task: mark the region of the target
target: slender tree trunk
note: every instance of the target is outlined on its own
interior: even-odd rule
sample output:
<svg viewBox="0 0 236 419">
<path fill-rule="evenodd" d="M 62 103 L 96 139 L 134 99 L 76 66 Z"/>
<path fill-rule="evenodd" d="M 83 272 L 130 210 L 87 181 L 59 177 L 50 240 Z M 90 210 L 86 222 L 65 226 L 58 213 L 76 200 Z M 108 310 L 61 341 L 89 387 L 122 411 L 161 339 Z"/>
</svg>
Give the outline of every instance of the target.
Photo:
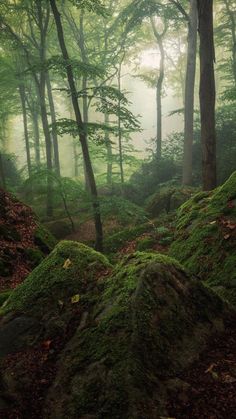
<svg viewBox="0 0 236 419">
<path fill-rule="evenodd" d="M 40 106 L 42 123 L 45 140 L 46 150 L 46 154 L 47 172 L 48 170 L 47 179 L 47 192 L 46 213 L 50 218 L 53 214 L 53 182 L 51 174 L 53 169 L 52 164 L 52 154 L 51 139 L 48 121 L 46 103 L 45 97 L 46 81 L 45 73 L 43 71 L 40 76 L 40 86 L 39 88 Z"/>
<path fill-rule="evenodd" d="M 213 23 L 213 0 L 198 0 L 199 35 L 200 37 L 200 102 L 201 124 L 202 163 L 202 174 L 203 190 L 210 190 L 216 187 L 216 143 L 215 120 L 215 89 L 214 66 L 214 61 L 215 57 L 214 50 Z"/>
<path fill-rule="evenodd" d="M 79 160 L 78 155 L 77 146 L 75 141 L 73 138 L 73 142 L 72 144 L 73 148 L 74 164 L 74 176 L 77 178 L 79 176 L 78 163 Z"/>
<path fill-rule="evenodd" d="M 61 17 L 57 8 L 56 1 L 54 0 L 50 0 L 50 2 L 56 25 L 57 29 L 58 38 L 63 58 L 68 63 L 66 67 L 68 81 L 70 88 L 72 98 L 72 102 L 74 110 L 76 120 L 79 130 L 79 136 L 81 144 L 83 156 L 89 181 L 91 195 L 93 203 L 94 217 L 95 226 L 96 232 L 96 241 L 95 246 L 97 250 L 102 251 L 103 243 L 103 234 L 101 218 L 100 213 L 100 208 L 98 199 L 96 183 L 90 158 L 87 142 L 86 134 L 83 129 L 84 128 L 82 118 L 78 101 L 72 66 L 69 63 L 69 57 L 64 38 L 63 28 L 61 22 Z"/>
<path fill-rule="evenodd" d="M 120 175 L 121 180 L 121 184 L 125 183 L 124 182 L 124 177 L 123 158 L 123 152 L 122 141 L 121 122 L 120 114 L 121 102 L 119 98 L 118 103 L 118 138 L 119 156 Z M 122 64 L 120 62 L 118 72 L 118 91 L 121 92 L 121 68 Z"/>
<path fill-rule="evenodd" d="M 0 184 L 2 188 L 6 189 L 6 181 L 4 169 L 3 158 L 2 159 L 2 154 L 0 151 Z"/>
<path fill-rule="evenodd" d="M 156 92 L 157 114 L 157 133 L 156 144 L 157 158 L 161 160 L 162 148 L 162 88 L 164 77 L 164 56 L 165 58 L 163 44 L 161 36 L 158 41 L 159 50 L 161 55 L 159 72 L 159 76 L 157 81 Z"/>
<path fill-rule="evenodd" d="M 30 151 L 29 138 L 28 127 L 27 116 L 26 103 L 25 88 L 23 84 L 21 82 L 19 86 L 19 91 L 21 102 L 23 118 L 24 134 L 25 143 L 27 162 L 28 174 L 29 178 L 31 174 L 31 160 Z"/>
<path fill-rule="evenodd" d="M 34 110 L 32 110 L 31 113 L 32 121 L 33 125 L 34 137 L 35 158 L 36 166 L 40 166 L 41 159 L 40 154 L 40 140 L 39 127 L 38 116 L 38 112 Z"/>
<path fill-rule="evenodd" d="M 53 123 L 52 132 L 52 138 L 54 155 L 54 159 L 55 169 L 58 176 L 60 176 L 60 163 L 59 154 L 58 139 L 55 125 L 56 123 L 56 115 L 53 97 L 51 83 L 50 77 L 48 71 L 46 74 L 46 78 L 47 92 L 49 104 L 51 119 L 52 125 Z"/>
<path fill-rule="evenodd" d="M 105 132 L 105 144 L 107 152 L 107 184 L 110 185 L 112 184 L 112 147 L 109 134 L 108 132 Z M 106 112 L 105 111 L 104 118 L 104 122 L 106 126 L 109 124 L 109 114 Z"/>
<path fill-rule="evenodd" d="M 183 176 L 182 181 L 183 185 L 192 185 L 192 150 L 193 144 L 194 122 L 194 88 L 195 84 L 196 62 L 197 38 L 197 29 L 198 19 L 197 4 L 197 0 L 190 0 L 190 8 L 188 26 L 188 42 L 187 59 L 186 78 L 185 82 L 184 121 L 184 145 L 183 168 Z"/>
<path fill-rule="evenodd" d="M 167 28 L 166 22 L 164 22 L 165 27 L 162 33 L 158 33 L 155 23 L 153 18 L 151 18 L 152 29 L 155 36 L 160 53 L 160 57 L 159 74 L 157 79 L 156 92 L 157 115 L 157 123 L 156 146 L 156 156 L 159 161 L 161 159 L 162 149 L 162 90 L 164 78 L 165 64 L 165 54 L 163 44 L 163 39 L 166 32 Z"/>
</svg>

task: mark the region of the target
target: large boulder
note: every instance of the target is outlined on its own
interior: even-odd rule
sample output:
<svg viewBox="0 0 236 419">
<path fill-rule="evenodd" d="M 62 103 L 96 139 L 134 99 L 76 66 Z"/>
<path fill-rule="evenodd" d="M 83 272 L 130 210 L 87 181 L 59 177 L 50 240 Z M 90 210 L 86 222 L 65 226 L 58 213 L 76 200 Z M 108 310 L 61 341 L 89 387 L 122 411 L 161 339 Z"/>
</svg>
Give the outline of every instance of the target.
<svg viewBox="0 0 236 419">
<path fill-rule="evenodd" d="M 212 335 L 224 329 L 224 320 L 229 316 L 229 310 L 219 297 L 210 291 L 197 279 L 191 278 L 176 260 L 154 253 L 135 253 L 123 259 L 111 273 L 111 267 L 104 256 L 81 244 L 63 241 L 13 294 L 3 308 L 3 316 L 0 327 L 0 340 L 5 339 L 5 347 L 1 343 L 2 367 L 0 406 L 4 406 L 5 417 L 12 412 L 20 417 L 66 418 L 100 419 L 121 418 L 152 419 L 168 415 L 165 404 L 169 380 L 198 357 Z M 19 344 L 14 346 L 14 332 Z"/>
<path fill-rule="evenodd" d="M 234 172 L 225 184 L 210 192 L 201 192 L 197 194 L 183 205 L 178 212 L 176 223 L 177 233 L 169 253 L 176 258 L 187 267 L 190 273 L 198 275 L 202 280 L 206 280 L 208 284 L 212 287 L 231 303 L 236 304 L 236 249 L 235 245 L 236 233 L 236 172 Z"/>
<path fill-rule="evenodd" d="M 165 186 L 160 188 L 160 190 L 152 195 L 147 199 L 146 206 L 146 210 L 153 218 L 157 217 L 164 212 L 168 214 L 170 212 L 180 207 L 183 203 L 187 201 L 196 189 L 189 187 Z"/>
<path fill-rule="evenodd" d="M 32 271 L 53 248 L 56 242 L 53 236 L 41 225 L 31 209 L 27 206 L 23 204 L 10 194 L 1 189 L 0 192 L 0 291 L 10 288 L 13 288 L 17 285 Z"/>
</svg>

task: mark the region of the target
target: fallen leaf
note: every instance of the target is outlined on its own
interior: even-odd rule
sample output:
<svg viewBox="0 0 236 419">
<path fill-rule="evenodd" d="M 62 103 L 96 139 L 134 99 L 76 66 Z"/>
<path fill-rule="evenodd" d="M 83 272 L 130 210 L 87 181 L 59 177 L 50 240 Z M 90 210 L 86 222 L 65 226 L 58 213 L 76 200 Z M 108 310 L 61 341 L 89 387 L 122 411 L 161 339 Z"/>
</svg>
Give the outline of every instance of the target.
<svg viewBox="0 0 236 419">
<path fill-rule="evenodd" d="M 230 238 L 230 234 L 226 234 L 225 236 L 224 234 L 224 239 L 227 240 Z"/>
<path fill-rule="evenodd" d="M 65 303 L 61 300 L 58 300 L 58 304 L 60 308 L 63 308 L 64 304 Z"/>
<path fill-rule="evenodd" d="M 206 373 L 211 373 L 213 369 L 216 365 L 217 364 L 212 363 L 214 364 L 211 364 L 205 372 Z"/>
<path fill-rule="evenodd" d="M 226 374 L 222 374 L 221 380 L 223 381 L 221 382 L 228 383 L 230 383 L 228 384 L 236 382 L 236 378 L 231 376 L 230 374 L 224 373 Z"/>
<path fill-rule="evenodd" d="M 71 297 L 71 303 L 74 304 L 78 303 L 80 300 L 80 296 L 81 295 L 77 294 Z"/>
<path fill-rule="evenodd" d="M 42 347 L 46 350 L 49 350 L 50 346 L 52 342 L 51 340 L 47 340 L 42 343 Z"/>
<path fill-rule="evenodd" d="M 66 259 L 63 265 L 64 270 L 65 269 L 68 269 L 72 264 L 71 260 L 69 259 L 70 258 Z"/>
<path fill-rule="evenodd" d="M 210 225 L 212 225 L 216 223 L 216 220 L 215 220 L 211 222 L 210 221 Z"/>
</svg>

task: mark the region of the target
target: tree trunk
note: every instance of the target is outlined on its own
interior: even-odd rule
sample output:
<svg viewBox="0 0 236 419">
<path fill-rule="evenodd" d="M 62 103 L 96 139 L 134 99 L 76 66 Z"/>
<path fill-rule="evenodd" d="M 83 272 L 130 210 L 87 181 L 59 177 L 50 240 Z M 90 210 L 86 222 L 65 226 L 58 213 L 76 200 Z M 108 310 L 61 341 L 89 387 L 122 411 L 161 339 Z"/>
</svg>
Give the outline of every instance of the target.
<svg viewBox="0 0 236 419">
<path fill-rule="evenodd" d="M 51 83 L 49 74 L 47 71 L 46 75 L 46 79 L 47 91 L 49 103 L 50 113 L 51 117 L 51 121 L 53 125 L 52 130 L 52 137 L 54 156 L 54 163 L 56 172 L 59 177 L 60 175 L 60 163 L 59 154 L 58 139 L 55 125 L 56 123 L 56 115 L 53 97 Z"/>
<path fill-rule="evenodd" d="M 86 168 L 86 172 L 88 176 L 89 183 L 92 200 L 93 204 L 94 218 L 96 234 L 96 241 L 95 246 L 97 250 L 102 251 L 103 243 L 103 234 L 101 218 L 100 213 L 100 208 L 98 199 L 97 190 L 95 179 L 88 149 L 86 133 L 83 128 L 84 128 L 79 105 L 78 101 L 77 94 L 72 66 L 69 63 L 69 57 L 64 38 L 63 28 L 61 22 L 61 17 L 57 8 L 56 1 L 54 0 L 50 0 L 50 2 L 56 25 L 57 29 L 58 38 L 62 54 L 64 60 L 68 63 L 66 67 L 68 81 L 70 88 L 72 100 L 75 116 L 79 131 L 79 136 L 81 144 L 83 156 Z"/>
<path fill-rule="evenodd" d="M 112 147 L 109 135 L 109 132 L 106 131 L 105 134 L 105 144 L 107 152 L 107 184 L 110 185 L 112 184 Z M 106 112 L 105 111 L 104 118 L 104 122 L 106 126 L 109 124 L 109 114 Z"/>
<path fill-rule="evenodd" d="M 19 86 L 19 91 L 21 102 L 23 118 L 24 134 L 25 143 L 27 162 L 28 174 L 29 178 L 31 174 L 31 158 L 30 154 L 29 135 L 28 131 L 27 114 L 26 105 L 25 88 L 23 84 L 21 82 Z"/>
<path fill-rule="evenodd" d="M 0 184 L 2 188 L 6 189 L 6 181 L 3 162 L 2 155 L 2 154 L 0 151 Z"/>
<path fill-rule="evenodd" d="M 192 185 L 192 150 L 193 144 L 194 122 L 194 88 L 195 84 L 196 62 L 197 38 L 197 27 L 198 21 L 197 4 L 197 0 L 190 0 L 190 8 L 188 26 L 188 42 L 187 59 L 186 78 L 185 82 L 184 121 L 184 145 L 183 168 L 183 176 L 182 181 L 183 185 Z"/>
<path fill-rule="evenodd" d="M 40 166 L 41 161 L 40 152 L 40 140 L 39 127 L 38 116 L 38 112 L 34 110 L 32 110 L 31 114 L 33 126 L 34 135 L 35 157 L 36 166 Z"/>
<path fill-rule="evenodd" d="M 157 123 L 156 146 L 156 156 L 159 161 L 161 159 L 162 149 L 162 89 L 164 77 L 165 65 L 165 54 L 163 44 L 163 39 L 167 29 L 166 20 L 164 23 L 164 28 L 162 34 L 158 33 L 155 23 L 154 18 L 151 18 L 152 29 L 155 36 L 160 53 L 160 57 L 159 74 L 157 79 L 156 92 L 157 115 Z"/>
<path fill-rule="evenodd" d="M 45 95 L 46 81 L 45 73 L 42 73 L 40 77 L 40 85 L 39 89 L 40 105 L 41 115 L 43 130 L 45 138 L 46 152 L 47 174 L 47 192 L 46 213 L 50 218 L 53 214 L 53 182 L 51 174 L 52 172 L 52 154 L 51 139 L 48 121 L 47 114 Z"/>
<path fill-rule="evenodd" d="M 121 184 L 125 183 L 124 182 L 124 177 L 123 158 L 122 137 L 121 128 L 121 123 L 120 112 L 121 102 L 119 98 L 118 103 L 118 138 L 119 156 L 120 175 L 121 180 Z M 121 64 L 122 66 L 121 62 L 119 65 L 118 74 L 118 91 L 121 92 Z"/>
<path fill-rule="evenodd" d="M 213 23 L 213 0 L 198 0 L 199 35 L 200 37 L 200 100 L 201 126 L 202 161 L 202 181 L 204 190 L 210 190 L 216 187 L 216 144 L 215 121 L 215 89 L 214 66 L 214 61 L 215 57 L 214 50 Z"/>
</svg>

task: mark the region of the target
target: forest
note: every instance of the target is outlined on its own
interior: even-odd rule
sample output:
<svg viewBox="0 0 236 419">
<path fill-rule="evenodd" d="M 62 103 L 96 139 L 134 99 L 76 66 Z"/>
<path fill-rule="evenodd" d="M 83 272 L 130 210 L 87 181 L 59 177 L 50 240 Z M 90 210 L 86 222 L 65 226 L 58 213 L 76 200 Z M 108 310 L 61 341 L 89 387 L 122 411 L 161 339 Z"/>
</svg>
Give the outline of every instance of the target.
<svg viewBox="0 0 236 419">
<path fill-rule="evenodd" d="M 236 419 L 236 2 L 230 0 L 0 0 L 0 419 Z"/>
</svg>

